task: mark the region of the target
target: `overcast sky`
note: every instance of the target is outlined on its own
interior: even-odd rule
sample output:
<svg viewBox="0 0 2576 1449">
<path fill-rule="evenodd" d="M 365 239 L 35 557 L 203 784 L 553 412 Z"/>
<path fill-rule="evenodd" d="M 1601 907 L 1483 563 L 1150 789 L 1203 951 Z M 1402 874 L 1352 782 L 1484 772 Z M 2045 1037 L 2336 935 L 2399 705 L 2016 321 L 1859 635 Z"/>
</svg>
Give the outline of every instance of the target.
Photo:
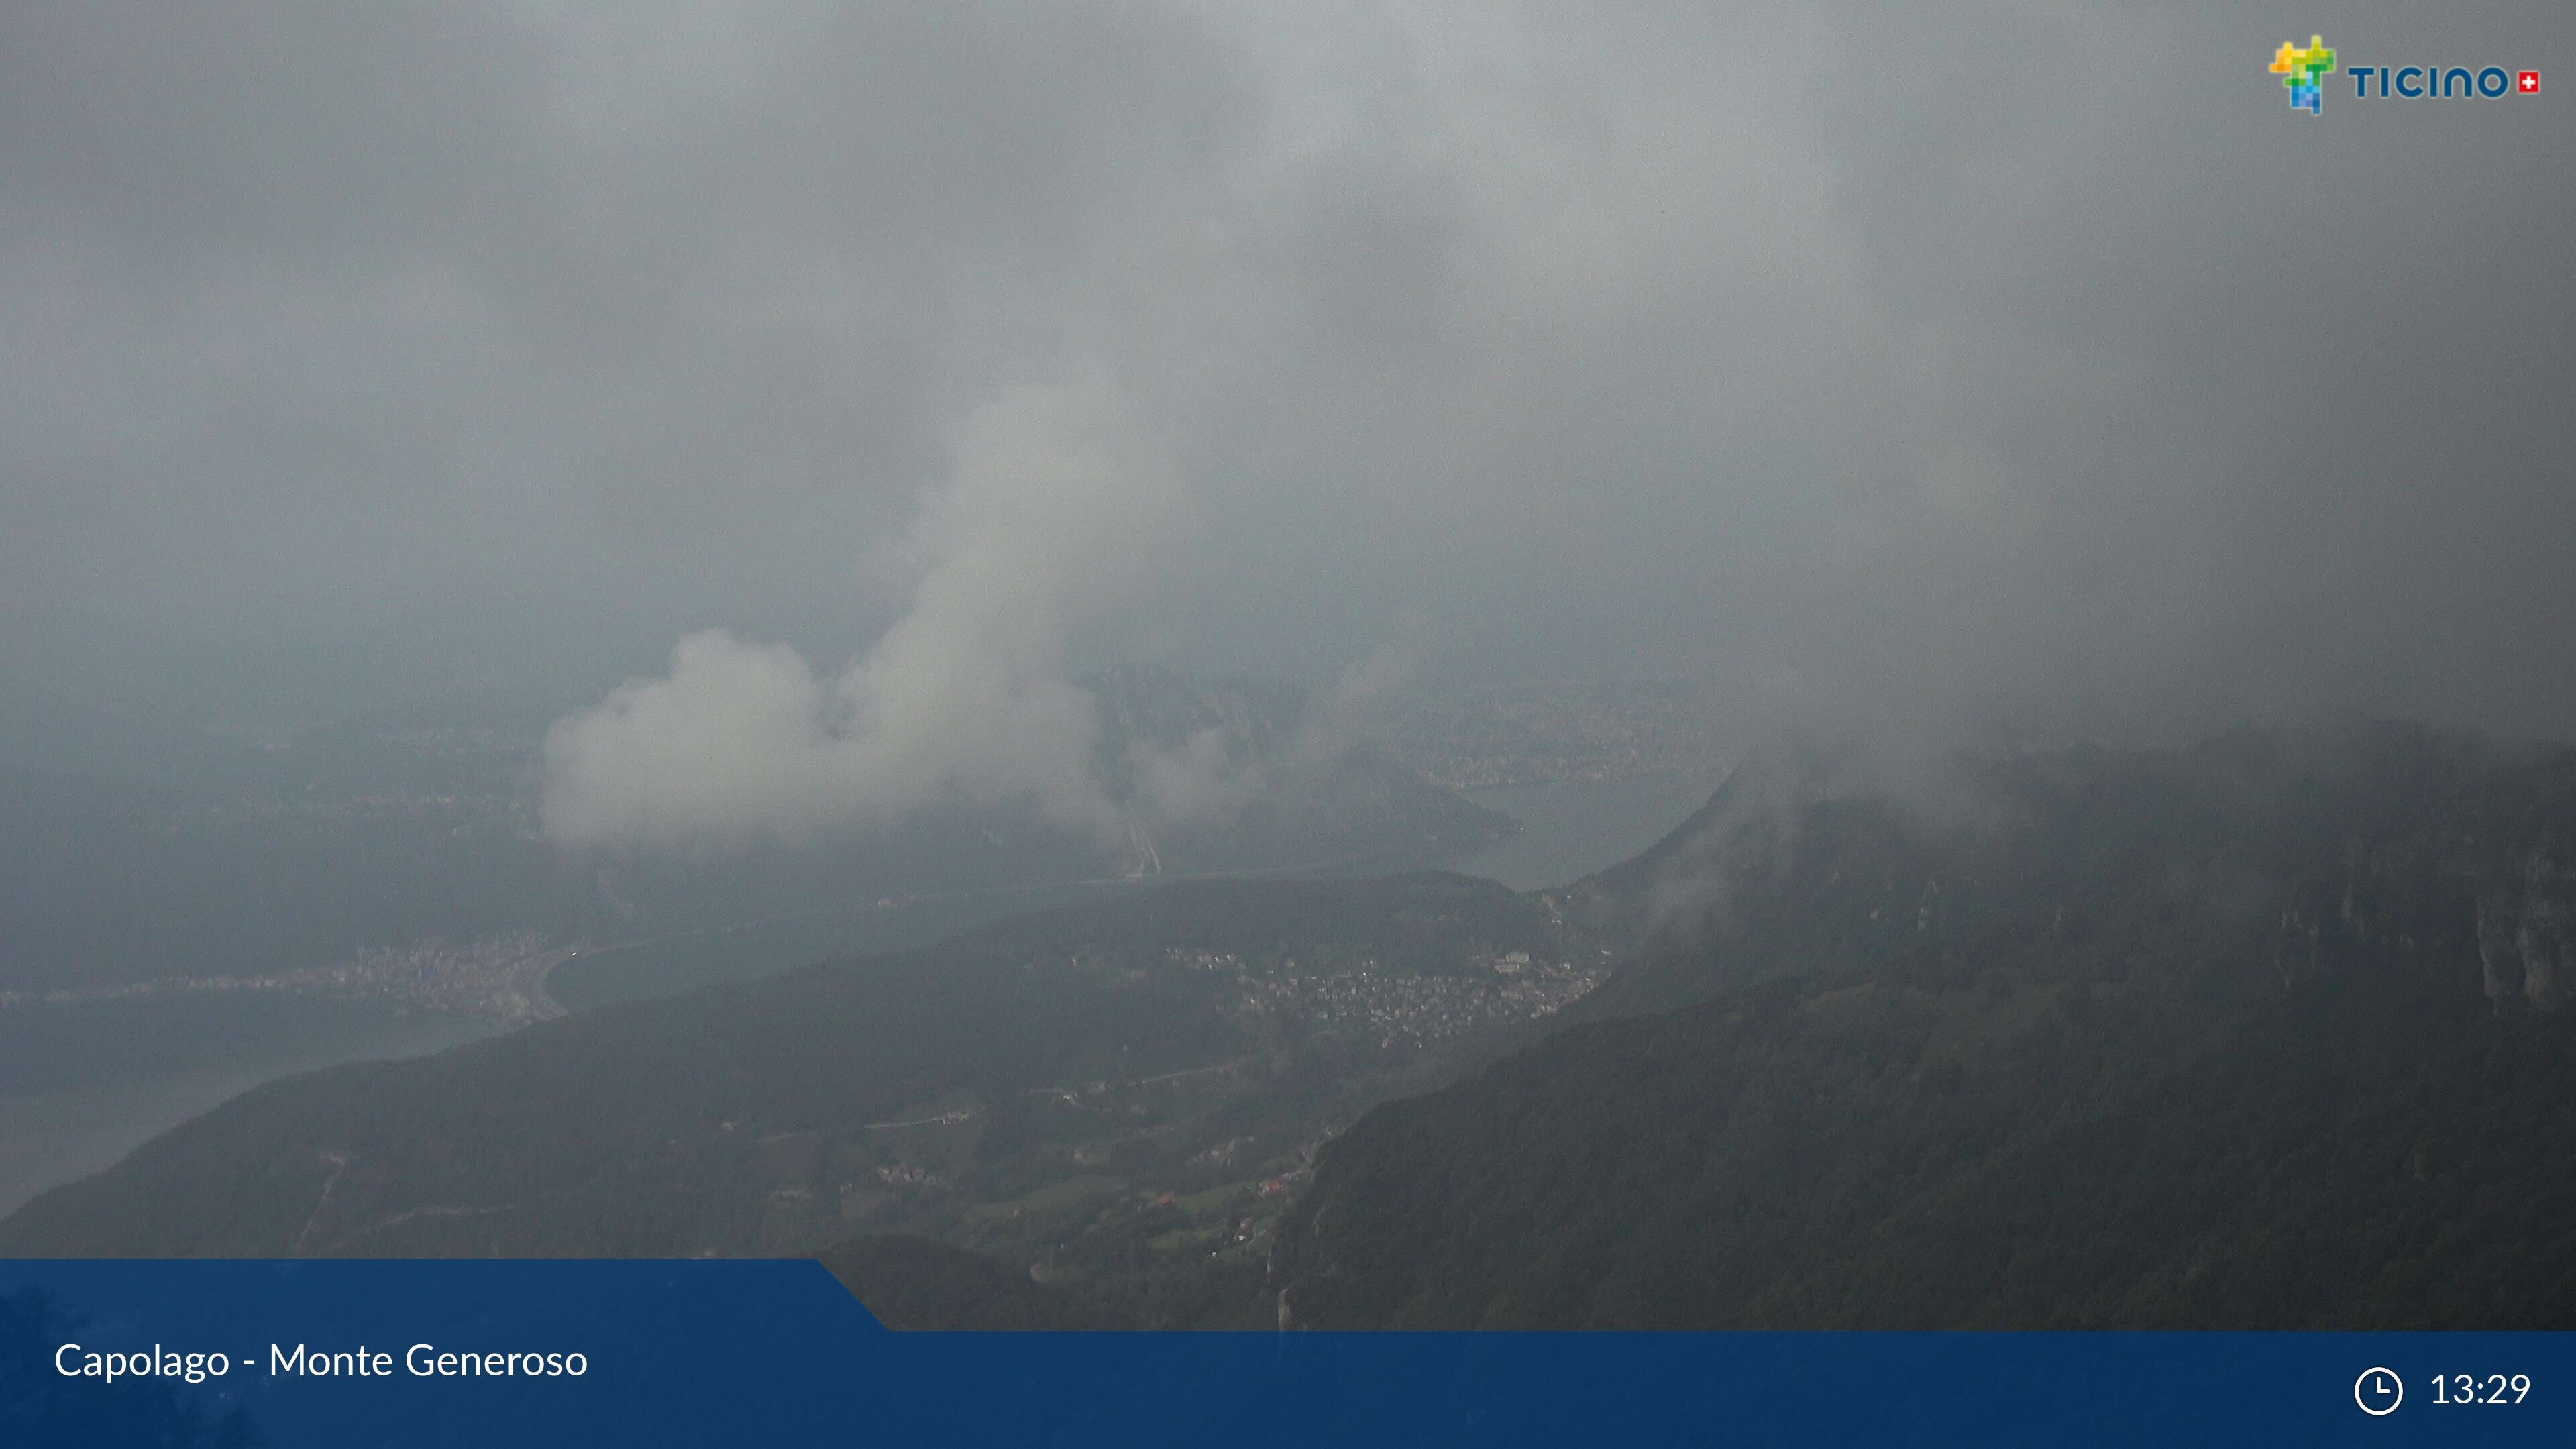
<svg viewBox="0 0 2576 1449">
<path fill-rule="evenodd" d="M 1068 672 L 1118 656 L 1323 680 L 1396 642 L 1454 676 L 1709 673 L 1760 712 L 2039 731 L 2164 732 L 2313 704 L 2576 733 L 2576 494 L 2569 471 L 2576 8 L 2563 5 L 1511 5 L 1014 3 L 693 7 L 18 4 L 0 11 L 0 577 L 18 689 L 35 692 L 270 653 L 361 696 L 410 668 L 426 679 L 559 676 L 587 698 L 701 629 L 731 630 L 701 662 L 886 709 L 919 678 L 956 709 L 1035 698 Z M 2539 99 L 2359 102 L 2337 76 L 2321 117 L 2294 114 L 2265 66 L 2276 44 L 2319 31 L 2352 63 L 2502 65 L 2560 73 Z"/>
</svg>

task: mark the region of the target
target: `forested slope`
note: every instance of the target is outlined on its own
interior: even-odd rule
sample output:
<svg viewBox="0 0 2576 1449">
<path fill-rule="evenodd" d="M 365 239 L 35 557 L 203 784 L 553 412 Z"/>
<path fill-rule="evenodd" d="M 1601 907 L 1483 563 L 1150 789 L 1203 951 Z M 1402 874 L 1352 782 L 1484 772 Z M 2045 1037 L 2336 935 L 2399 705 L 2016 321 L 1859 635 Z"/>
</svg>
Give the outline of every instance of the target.
<svg viewBox="0 0 2576 1449">
<path fill-rule="evenodd" d="M 1381 1107 L 1326 1151 L 1314 1187 L 1283 1222 L 1272 1272 L 1296 1322 L 1320 1326 L 2563 1326 L 2576 1318 L 2576 1016 L 2566 1012 L 2575 778 L 2565 752 L 2500 756 L 2422 732 L 2363 730 L 2318 740 L 2249 733 L 2186 751 L 2024 758 L 1989 777 L 2001 813 L 1980 824 L 1927 825 L 1887 802 L 1811 793 L 1751 822 L 1699 934 L 1603 992 L 1704 998 L 1695 1005 L 1570 1030 L 1431 1096 Z"/>
</svg>

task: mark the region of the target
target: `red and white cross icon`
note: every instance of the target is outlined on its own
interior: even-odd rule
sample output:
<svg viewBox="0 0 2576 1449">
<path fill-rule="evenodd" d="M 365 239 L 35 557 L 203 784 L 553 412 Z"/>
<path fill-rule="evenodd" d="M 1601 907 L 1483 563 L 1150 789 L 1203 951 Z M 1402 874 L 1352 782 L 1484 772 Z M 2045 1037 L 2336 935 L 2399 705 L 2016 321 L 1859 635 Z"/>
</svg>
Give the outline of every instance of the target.
<svg viewBox="0 0 2576 1449">
<path fill-rule="evenodd" d="M 2517 79 L 2517 91 L 2522 94 L 2537 94 L 2540 89 L 2540 73 L 2534 70 L 2519 72 Z"/>
</svg>

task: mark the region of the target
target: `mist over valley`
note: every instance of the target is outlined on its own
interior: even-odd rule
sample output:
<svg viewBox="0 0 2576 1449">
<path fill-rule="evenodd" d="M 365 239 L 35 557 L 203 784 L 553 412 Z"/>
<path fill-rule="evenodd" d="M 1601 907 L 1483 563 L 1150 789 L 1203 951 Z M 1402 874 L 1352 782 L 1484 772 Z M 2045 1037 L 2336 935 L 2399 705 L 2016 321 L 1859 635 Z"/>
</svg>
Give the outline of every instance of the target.
<svg viewBox="0 0 2576 1449">
<path fill-rule="evenodd" d="M 0 36 L 0 1194 L 0 1258 L 817 1258 L 899 1327 L 2523 1329 L 2576 1325 L 2576 608 L 2570 149 L 2536 66 L 2576 42 L 2566 5 L 2340 3 L 2303 22 L 2076 0 L 1932 13 L 1863 5 L 1470 4 L 458 5 L 315 15 L 215 4 L 28 8 Z M 2358 93 L 2325 38 L 2361 56 L 2512 57 L 2512 92 L 2396 99 Z"/>
</svg>

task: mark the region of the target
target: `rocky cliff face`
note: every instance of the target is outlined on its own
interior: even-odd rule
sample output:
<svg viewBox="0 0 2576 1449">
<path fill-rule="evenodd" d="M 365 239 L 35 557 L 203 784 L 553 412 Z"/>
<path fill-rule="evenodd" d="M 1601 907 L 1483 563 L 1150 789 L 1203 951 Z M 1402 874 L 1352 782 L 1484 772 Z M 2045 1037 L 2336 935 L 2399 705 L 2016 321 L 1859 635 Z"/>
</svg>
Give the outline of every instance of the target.
<svg viewBox="0 0 2576 1449">
<path fill-rule="evenodd" d="M 2545 1010 L 2563 1006 L 2576 990 L 2576 928 L 2576 869 L 2536 850 L 2520 857 L 2481 890 L 2476 900 L 2476 936 L 2487 996 L 2501 1006 L 2519 1004 Z"/>
<path fill-rule="evenodd" d="M 1714 861 L 1724 890 L 1696 936 L 1643 952 L 1577 1009 L 1605 1008 L 1444 1091 L 1379 1107 L 1334 1141 L 1278 1231 L 1270 1281 L 1302 1327 L 2562 1327 L 2576 1292 L 2576 1041 L 2576 974 L 2576 750 L 2499 748 L 2392 726 L 2318 736 L 2248 731 L 2172 751 L 2072 751 L 2003 760 L 1977 774 L 1998 823 L 1946 828 L 1913 803 L 1824 792 L 1746 816 L 1715 800 L 1700 822 L 1713 841 L 1678 840 L 1593 883 L 1605 895 L 1664 861 Z"/>
<path fill-rule="evenodd" d="M 1636 859 L 1554 894 L 1551 902 L 1600 933 L 1638 938 L 1638 966 L 1618 974 L 1585 1008 L 1593 1017 L 1668 1008 L 1777 975 L 1857 971 L 1943 949 L 1991 952 L 2000 941 L 2037 956 L 2132 957 L 2140 942 L 2190 923 L 2200 937 L 2186 956 L 2214 964 L 2246 946 L 2240 985 L 2278 991 L 2353 970 L 2426 971 L 2484 991 L 2499 1009 L 2554 1008 L 2576 995 L 2576 751 L 2513 756 L 2453 737 L 2395 727 L 2323 739 L 2249 731 L 2174 751 L 2077 750 L 1959 766 L 1950 797 L 1902 798 L 1837 781 L 1810 759 L 1789 770 L 1740 768 L 1692 820 Z"/>
</svg>

